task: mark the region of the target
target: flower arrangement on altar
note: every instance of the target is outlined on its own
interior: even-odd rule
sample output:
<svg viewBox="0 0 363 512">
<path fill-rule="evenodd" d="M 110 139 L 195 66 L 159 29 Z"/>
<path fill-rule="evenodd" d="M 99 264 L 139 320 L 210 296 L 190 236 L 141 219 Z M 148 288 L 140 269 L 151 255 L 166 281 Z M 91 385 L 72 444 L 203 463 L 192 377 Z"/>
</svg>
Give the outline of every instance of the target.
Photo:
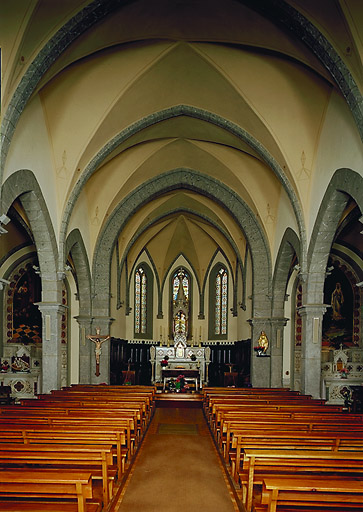
<svg viewBox="0 0 363 512">
<path fill-rule="evenodd" d="M 185 377 L 184 375 L 180 375 L 175 379 L 170 379 L 169 384 L 168 386 L 170 391 L 183 392 L 187 392 L 189 388 L 189 384 L 185 381 Z"/>
<path fill-rule="evenodd" d="M 339 372 L 341 376 L 341 378 L 347 378 L 347 377 L 349 373 L 349 372 L 348 368 L 344 367 L 340 369 Z"/>
<path fill-rule="evenodd" d="M 165 368 L 167 365 L 168 367 L 168 361 L 169 357 L 166 355 L 163 360 L 162 359 L 160 363 L 161 365 L 161 366 Z"/>
</svg>

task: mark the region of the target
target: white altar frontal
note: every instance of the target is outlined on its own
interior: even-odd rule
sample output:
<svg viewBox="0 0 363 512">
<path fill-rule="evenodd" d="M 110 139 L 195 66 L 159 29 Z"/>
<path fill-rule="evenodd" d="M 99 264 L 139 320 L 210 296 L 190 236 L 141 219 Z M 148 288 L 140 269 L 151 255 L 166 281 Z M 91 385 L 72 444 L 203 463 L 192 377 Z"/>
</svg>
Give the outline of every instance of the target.
<svg viewBox="0 0 363 512">
<path fill-rule="evenodd" d="M 199 371 L 199 389 L 208 382 L 208 368 L 210 361 L 210 348 L 201 346 L 188 345 L 185 336 L 181 334 L 177 334 L 174 339 L 173 346 L 152 346 L 150 349 L 150 360 L 152 368 L 152 383 L 162 382 L 162 371 L 165 367 L 170 370 L 180 370 L 181 375 L 184 370 L 195 370 Z M 162 366 L 161 362 L 167 360 L 167 366 Z"/>
<path fill-rule="evenodd" d="M 323 388 L 322 393 L 323 397 L 327 399 L 327 404 L 340 405 L 344 405 L 345 401 L 350 399 L 352 394 L 352 387 L 363 385 L 363 350 L 358 348 L 345 348 L 341 345 L 339 350 L 335 350 L 330 353 L 331 361 L 326 361 L 322 363 L 322 370 Z"/>
</svg>

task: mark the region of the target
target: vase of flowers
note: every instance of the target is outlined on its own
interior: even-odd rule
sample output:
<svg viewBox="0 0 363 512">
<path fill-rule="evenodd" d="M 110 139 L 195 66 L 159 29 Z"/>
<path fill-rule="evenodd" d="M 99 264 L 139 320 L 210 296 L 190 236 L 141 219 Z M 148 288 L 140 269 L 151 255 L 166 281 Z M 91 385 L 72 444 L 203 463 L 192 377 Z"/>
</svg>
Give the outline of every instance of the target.
<svg viewBox="0 0 363 512">
<path fill-rule="evenodd" d="M 189 385 L 188 384 L 185 380 L 185 376 L 184 375 L 180 375 L 176 378 L 175 382 L 175 386 L 176 392 L 185 392 L 189 389 Z"/>
<path fill-rule="evenodd" d="M 160 363 L 162 368 L 166 368 L 168 365 L 168 361 L 169 357 L 166 355 Z"/>
<path fill-rule="evenodd" d="M 349 372 L 350 371 L 346 368 L 344 367 L 339 370 L 341 378 L 343 379 L 347 379 Z"/>
</svg>

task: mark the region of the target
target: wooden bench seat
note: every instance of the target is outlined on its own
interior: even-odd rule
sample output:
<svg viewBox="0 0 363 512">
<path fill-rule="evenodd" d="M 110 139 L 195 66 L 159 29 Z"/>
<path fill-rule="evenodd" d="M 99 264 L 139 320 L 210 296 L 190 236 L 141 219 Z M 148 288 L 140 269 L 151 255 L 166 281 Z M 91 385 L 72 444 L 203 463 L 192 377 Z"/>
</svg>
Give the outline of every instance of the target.
<svg viewBox="0 0 363 512">
<path fill-rule="evenodd" d="M 263 433 L 249 432 L 244 431 L 240 433 L 238 431 L 233 434 L 231 445 L 228 456 L 228 461 L 230 465 L 230 472 L 233 478 L 236 479 L 236 470 L 240 468 L 243 451 L 247 449 L 276 449 L 281 450 L 285 449 L 296 450 L 302 449 L 315 450 L 325 450 L 334 452 L 355 451 L 363 451 L 363 437 L 349 434 L 339 434 L 323 433 L 317 434 L 313 433 L 289 432 L 281 433 L 277 432 L 273 432 L 268 435 Z"/>
<path fill-rule="evenodd" d="M 232 437 L 236 431 L 241 434 L 245 431 L 253 431 L 267 434 L 274 432 L 287 432 L 287 431 L 303 433 L 316 433 L 316 434 L 328 432 L 334 434 L 346 433 L 358 436 L 363 434 L 363 428 L 360 426 L 346 424 L 327 422 L 316 420 L 312 417 L 307 419 L 307 421 L 301 421 L 294 419 L 285 418 L 280 420 L 272 418 L 267 418 L 263 421 L 259 420 L 255 416 L 255 421 L 238 419 L 236 420 L 225 420 L 220 430 L 217 430 L 215 437 L 217 443 L 227 460 Z"/>
<path fill-rule="evenodd" d="M 112 493 L 114 481 L 117 475 L 117 469 L 113 464 L 112 446 L 74 445 L 76 444 L 66 445 L 46 444 L 38 445 L 0 444 L 0 468 L 5 469 L 26 468 L 30 466 L 63 470 L 72 469 L 89 470 L 93 478 L 102 480 L 102 493 L 104 506 L 107 506 Z"/>
<path fill-rule="evenodd" d="M 15 425 L 3 426 L 0 421 L 0 443 L 14 443 L 14 442 L 27 444 L 52 443 L 75 444 L 112 445 L 116 458 L 119 476 L 124 473 L 126 464 L 130 457 L 129 451 L 127 447 L 127 428 L 122 428 L 115 426 L 92 427 L 88 425 L 83 428 L 72 427 L 68 424 L 66 428 L 49 427 L 48 425 L 38 425 L 35 429 L 33 423 L 25 425 Z"/>
<path fill-rule="evenodd" d="M 58 471 L 30 470 L 22 469 L 20 470 L 12 470 L 0 471 L 0 509 L 4 512 L 24 512 L 46 510 L 50 512 L 62 511 L 69 512 L 99 512 L 102 504 L 94 500 L 92 486 L 91 473 L 87 471 Z"/>
<path fill-rule="evenodd" d="M 0 416 L 0 424 L 1 428 L 7 427 L 11 429 L 15 429 L 15 427 L 27 429 L 27 427 L 42 425 L 47 425 L 50 427 L 78 428 L 99 427 L 115 426 L 126 430 L 126 445 L 132 456 L 135 446 L 139 440 L 141 427 L 138 424 L 137 413 L 133 410 L 127 410 L 119 411 L 118 416 L 112 415 L 111 416 L 105 415 L 100 416 L 99 411 L 95 410 L 78 414 L 75 411 L 71 416 L 66 409 L 58 408 L 54 410 L 33 411 L 29 410 L 25 411 L 21 410 L 22 414 L 12 414 Z"/>
<path fill-rule="evenodd" d="M 154 411 L 154 403 L 149 396 L 139 397 L 132 395 L 119 397 L 117 396 L 93 396 L 89 397 L 86 393 L 79 393 L 75 394 L 62 394 L 40 398 L 37 400 L 22 400 L 20 405 L 30 407 L 37 407 L 40 405 L 44 406 L 55 407 L 59 404 L 69 407 L 71 406 L 86 407 L 128 408 L 133 407 L 140 408 L 146 421 L 150 420 Z"/>
<path fill-rule="evenodd" d="M 337 510 L 337 507 L 344 511 L 352 510 L 361 511 L 363 507 L 363 480 L 359 480 L 307 478 L 272 478 L 264 478 L 262 491 L 261 504 L 267 505 L 264 507 L 255 508 L 256 512 L 276 512 L 277 508 L 286 512 L 286 508 L 280 509 L 279 504 L 291 506 L 297 505 L 309 507 L 311 511 L 316 511 L 317 506 L 321 510 Z"/>
<path fill-rule="evenodd" d="M 255 485 L 262 485 L 262 480 L 273 475 L 277 477 L 289 475 L 291 476 L 310 475 L 314 474 L 318 476 L 324 473 L 328 480 L 334 475 L 363 476 L 363 453 L 352 452 L 346 453 L 324 451 L 294 450 L 276 450 L 246 449 L 243 455 L 243 468 L 237 471 L 238 477 L 238 481 L 243 490 L 243 494 L 246 505 L 247 512 L 252 510 L 253 489 Z"/>
</svg>

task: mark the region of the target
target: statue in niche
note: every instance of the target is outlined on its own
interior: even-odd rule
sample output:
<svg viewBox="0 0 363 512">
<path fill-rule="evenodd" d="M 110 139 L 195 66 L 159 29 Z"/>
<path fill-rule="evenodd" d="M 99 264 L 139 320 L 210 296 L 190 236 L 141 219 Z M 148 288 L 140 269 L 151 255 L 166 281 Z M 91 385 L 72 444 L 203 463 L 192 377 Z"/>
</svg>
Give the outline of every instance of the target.
<svg viewBox="0 0 363 512">
<path fill-rule="evenodd" d="M 334 291 L 332 292 L 331 299 L 331 303 L 333 314 L 332 316 L 333 320 L 341 320 L 345 317 L 341 314 L 342 306 L 344 302 L 344 296 L 341 287 L 341 283 L 337 281 Z"/>
<path fill-rule="evenodd" d="M 258 347 L 260 347 L 262 351 L 262 353 L 266 353 L 267 350 L 269 346 L 269 342 L 267 336 L 264 331 L 261 331 L 261 333 L 258 339 Z"/>
</svg>

